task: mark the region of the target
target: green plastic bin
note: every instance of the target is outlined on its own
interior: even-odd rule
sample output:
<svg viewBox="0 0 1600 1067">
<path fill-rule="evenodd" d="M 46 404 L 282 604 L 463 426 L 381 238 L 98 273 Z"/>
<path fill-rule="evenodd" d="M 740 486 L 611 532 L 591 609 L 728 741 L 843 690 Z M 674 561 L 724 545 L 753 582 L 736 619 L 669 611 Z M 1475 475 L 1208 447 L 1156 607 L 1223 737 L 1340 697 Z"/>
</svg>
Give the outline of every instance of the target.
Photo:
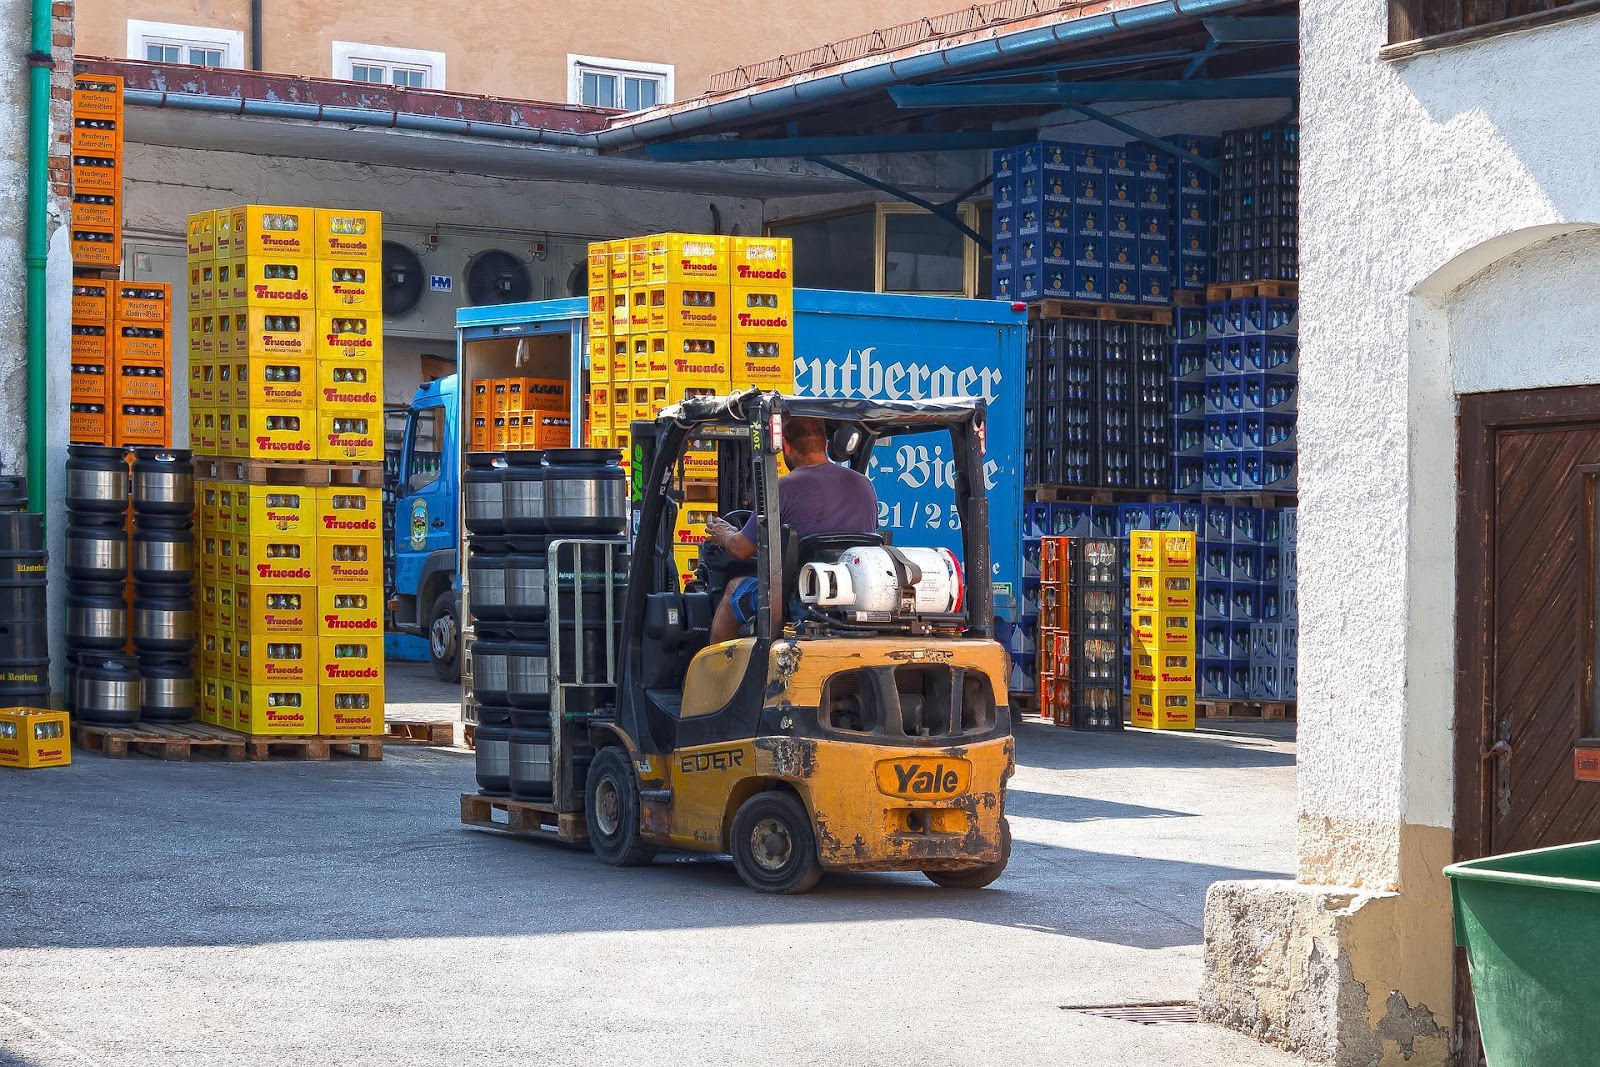
<svg viewBox="0 0 1600 1067">
<path fill-rule="evenodd" d="M 1451 879 L 1456 943 L 1467 949 L 1476 1009 L 1489 1067 L 1551 1067 L 1600 1063 L 1600 845 L 1598 841 L 1488 857 L 1445 867 L 1445 874 Z"/>
</svg>

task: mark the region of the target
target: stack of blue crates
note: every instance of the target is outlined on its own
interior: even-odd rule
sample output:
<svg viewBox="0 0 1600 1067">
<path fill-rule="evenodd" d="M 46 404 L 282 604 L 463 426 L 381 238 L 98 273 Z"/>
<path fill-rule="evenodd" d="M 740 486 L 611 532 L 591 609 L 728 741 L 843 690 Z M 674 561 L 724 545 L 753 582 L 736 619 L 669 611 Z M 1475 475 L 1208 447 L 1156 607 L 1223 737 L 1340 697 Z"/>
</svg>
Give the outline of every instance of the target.
<svg viewBox="0 0 1600 1067">
<path fill-rule="evenodd" d="M 1297 489 L 1298 303 L 1282 297 L 1250 297 L 1208 303 L 1203 429 L 1204 455 L 1201 492 L 1212 494 L 1264 492 L 1293 493 Z M 1185 441 L 1193 430 L 1191 416 L 1182 416 L 1191 422 L 1183 428 Z"/>
<path fill-rule="evenodd" d="M 1043 141 L 994 153 L 993 296 L 1026 301 L 1050 298 L 1168 305 L 1172 280 L 1172 169 L 1165 153 L 1107 146 Z"/>
<path fill-rule="evenodd" d="M 1222 137 L 1216 236 L 1216 283 L 1235 284 L 1267 280 L 1292 280 L 1297 278 L 1299 129 L 1295 124 L 1278 124 L 1229 132 Z"/>
<path fill-rule="evenodd" d="M 1206 503 L 1197 548 L 1199 582 L 1199 697 L 1203 700 L 1295 700 L 1295 656 L 1298 630 L 1297 511 Z"/>
</svg>

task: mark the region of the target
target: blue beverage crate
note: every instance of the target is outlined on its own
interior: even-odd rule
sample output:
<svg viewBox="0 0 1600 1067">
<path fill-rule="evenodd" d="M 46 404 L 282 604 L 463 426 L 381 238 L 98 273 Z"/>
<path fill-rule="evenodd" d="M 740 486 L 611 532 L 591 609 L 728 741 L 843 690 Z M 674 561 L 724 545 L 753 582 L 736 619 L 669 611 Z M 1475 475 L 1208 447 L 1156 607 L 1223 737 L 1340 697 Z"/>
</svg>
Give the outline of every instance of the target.
<svg viewBox="0 0 1600 1067">
<path fill-rule="evenodd" d="M 1193 405 L 1185 410 L 1183 414 L 1203 412 L 1204 400 L 1204 382 L 1206 366 L 1206 346 L 1202 343 L 1177 343 L 1170 346 L 1169 375 L 1175 386 L 1180 383 L 1188 386 L 1194 397 Z M 1175 410 L 1173 414 L 1181 414 Z"/>
<path fill-rule="evenodd" d="M 1171 210 L 1173 198 L 1169 180 L 1165 176 L 1157 177 L 1143 176 L 1137 180 L 1137 191 L 1138 203 L 1142 209 L 1156 209 L 1166 212 Z"/>
<path fill-rule="evenodd" d="M 1171 301 L 1171 274 L 1169 270 L 1164 269 L 1142 269 L 1138 272 L 1139 288 L 1139 303 L 1149 306 L 1168 306 Z"/>
<path fill-rule="evenodd" d="M 1180 529 L 1199 533 L 1204 523 L 1204 504 L 1187 501 L 1179 503 L 1180 519 Z"/>
<path fill-rule="evenodd" d="M 1261 584 L 1263 564 L 1261 546 L 1252 544 L 1242 544 L 1236 542 L 1232 547 L 1232 552 L 1229 577 L 1230 581 Z"/>
<path fill-rule="evenodd" d="M 1207 326 L 1207 319 L 1204 307 L 1181 307 L 1174 310 L 1173 339 L 1175 343 L 1204 345 Z"/>
<path fill-rule="evenodd" d="M 1188 457 L 1174 456 L 1172 462 L 1172 483 L 1171 492 L 1181 495 L 1197 496 L 1203 492 L 1203 460 L 1197 457 Z"/>
<path fill-rule="evenodd" d="M 1173 224 L 1170 209 L 1163 207 L 1158 208 L 1144 207 L 1139 210 L 1140 232 L 1142 238 L 1154 238 L 1171 239 Z"/>
<path fill-rule="evenodd" d="M 1197 556 L 1197 574 L 1203 581 L 1228 581 L 1231 575 L 1233 545 L 1227 543 L 1206 541 L 1202 542 L 1201 549 Z"/>
<path fill-rule="evenodd" d="M 1024 508 L 1022 536 L 1026 539 L 1037 538 L 1050 535 L 1050 511 L 1052 504 L 1042 503 L 1025 503 Z"/>
<path fill-rule="evenodd" d="M 1253 582 L 1230 581 L 1228 585 L 1229 603 L 1229 617 L 1232 621 L 1241 623 L 1260 621 L 1260 586 Z"/>
<path fill-rule="evenodd" d="M 1106 271 L 1106 294 L 1105 299 L 1113 303 L 1135 304 L 1139 302 L 1139 272 L 1135 270 L 1124 270 L 1111 268 Z"/>
<path fill-rule="evenodd" d="M 1154 528 L 1150 504 L 1139 503 L 1118 505 L 1118 536 L 1126 538 L 1132 530 L 1149 530 Z"/>
<path fill-rule="evenodd" d="M 1136 235 L 1108 238 L 1106 258 L 1107 265 L 1123 269 L 1137 269 L 1139 265 L 1139 240 Z"/>
<path fill-rule="evenodd" d="M 1176 503 L 1155 503 L 1150 505 L 1151 513 L 1151 528 L 1164 531 L 1179 531 L 1184 530 L 1182 508 Z"/>
<path fill-rule="evenodd" d="M 1197 652 L 1200 659 L 1226 659 L 1230 657 L 1232 649 L 1232 624 L 1221 620 L 1206 620 L 1199 623 L 1197 637 Z"/>
<path fill-rule="evenodd" d="M 1206 454 L 1238 451 L 1244 445 L 1243 430 L 1243 416 L 1238 414 L 1224 415 L 1208 415 L 1204 416 L 1204 450 Z"/>
<path fill-rule="evenodd" d="M 1244 491 L 1239 454 L 1235 453 L 1214 453 L 1208 452 L 1204 459 L 1203 478 L 1203 493 L 1236 493 Z"/>
<path fill-rule="evenodd" d="M 1229 376 L 1237 379 L 1237 387 L 1243 399 L 1242 410 L 1287 414 L 1297 410 L 1298 380 L 1292 375 L 1256 374 Z"/>
<path fill-rule="evenodd" d="M 1231 544 L 1233 537 L 1232 505 L 1208 504 L 1204 505 L 1204 524 L 1201 539 L 1207 543 L 1216 543 Z"/>
<path fill-rule="evenodd" d="M 1236 660 L 1248 658 L 1251 638 L 1250 633 L 1250 623 L 1229 622 L 1227 626 L 1229 635 L 1227 658 Z"/>
<path fill-rule="evenodd" d="M 1204 455 L 1206 439 L 1205 430 L 1204 419 L 1179 418 L 1172 421 L 1172 455 L 1176 458 L 1199 458 Z"/>
<path fill-rule="evenodd" d="M 1262 543 L 1262 533 L 1264 525 L 1263 513 L 1265 509 L 1241 505 L 1237 505 L 1232 508 L 1231 517 L 1231 541 L 1236 544 L 1258 545 Z"/>
<path fill-rule="evenodd" d="M 1235 698 L 1230 689 L 1230 661 L 1225 659 L 1203 659 L 1199 660 L 1198 685 L 1198 695 L 1200 699 L 1217 700 L 1227 700 Z"/>
<path fill-rule="evenodd" d="M 1054 503 L 1049 505 L 1049 535 L 1056 536 L 1082 537 L 1091 535 L 1090 505 L 1071 503 Z"/>
<path fill-rule="evenodd" d="M 1140 234 L 1140 225 L 1138 209 L 1134 206 L 1112 205 L 1106 210 L 1106 232 L 1111 238 L 1128 237 L 1137 238 Z"/>
<path fill-rule="evenodd" d="M 1284 618 L 1284 596 L 1283 591 L 1277 583 L 1263 583 L 1261 590 L 1261 598 L 1260 621 L 1268 623 L 1275 623 L 1282 622 Z"/>
<path fill-rule="evenodd" d="M 1241 486 L 1244 492 L 1264 492 L 1287 493 L 1297 491 L 1297 457 L 1293 451 L 1246 449 L 1238 453 Z"/>
</svg>

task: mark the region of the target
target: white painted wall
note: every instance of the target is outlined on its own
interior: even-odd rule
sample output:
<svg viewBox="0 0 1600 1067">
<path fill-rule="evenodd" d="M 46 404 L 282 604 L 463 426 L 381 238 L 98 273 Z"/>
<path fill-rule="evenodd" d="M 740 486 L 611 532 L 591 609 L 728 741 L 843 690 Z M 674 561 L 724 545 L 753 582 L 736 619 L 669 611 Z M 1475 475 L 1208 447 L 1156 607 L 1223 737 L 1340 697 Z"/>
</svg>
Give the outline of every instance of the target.
<svg viewBox="0 0 1600 1067">
<path fill-rule="evenodd" d="M 0 0 L 0 55 L 7 59 L 0 63 L 0 188 L 7 191 L 7 209 L 0 213 L 0 421 L 0 461 L 8 472 L 25 467 L 26 427 L 26 344 L 25 277 L 28 67 L 23 59 L 29 50 L 29 5 L 23 0 Z"/>
<path fill-rule="evenodd" d="M 1585 345 L 1597 323 L 1592 284 L 1600 247 L 1591 236 L 1561 238 L 1469 280 L 1506 255 L 1600 219 L 1600 71 L 1600 17 L 1577 20 L 1394 62 L 1378 57 L 1386 38 L 1386 5 L 1375 0 L 1302 0 L 1301 409 L 1302 614 L 1300 692 L 1302 879 L 1388 889 L 1399 884 L 1398 835 L 1382 831 L 1399 823 L 1451 825 L 1456 392 L 1600 381 L 1600 362 Z M 1342 838 L 1340 830 L 1365 826 L 1373 831 L 1365 844 Z"/>
</svg>

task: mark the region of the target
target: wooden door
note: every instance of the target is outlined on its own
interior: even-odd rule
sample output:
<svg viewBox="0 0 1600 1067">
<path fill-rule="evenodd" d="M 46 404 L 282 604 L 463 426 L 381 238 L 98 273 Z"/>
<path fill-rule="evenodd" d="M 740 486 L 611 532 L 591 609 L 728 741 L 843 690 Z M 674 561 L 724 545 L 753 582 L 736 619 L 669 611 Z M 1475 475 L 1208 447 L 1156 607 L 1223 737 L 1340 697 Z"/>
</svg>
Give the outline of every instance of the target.
<svg viewBox="0 0 1600 1067">
<path fill-rule="evenodd" d="M 1460 425 L 1461 450 L 1458 551 L 1455 852 L 1460 859 L 1600 838 L 1600 783 L 1578 781 L 1573 764 L 1578 740 L 1597 734 L 1594 702 L 1596 509 L 1600 494 L 1600 388 L 1584 387 L 1462 397 Z M 1480 1062 L 1463 957 L 1457 968 L 1463 1065 Z"/>
</svg>

